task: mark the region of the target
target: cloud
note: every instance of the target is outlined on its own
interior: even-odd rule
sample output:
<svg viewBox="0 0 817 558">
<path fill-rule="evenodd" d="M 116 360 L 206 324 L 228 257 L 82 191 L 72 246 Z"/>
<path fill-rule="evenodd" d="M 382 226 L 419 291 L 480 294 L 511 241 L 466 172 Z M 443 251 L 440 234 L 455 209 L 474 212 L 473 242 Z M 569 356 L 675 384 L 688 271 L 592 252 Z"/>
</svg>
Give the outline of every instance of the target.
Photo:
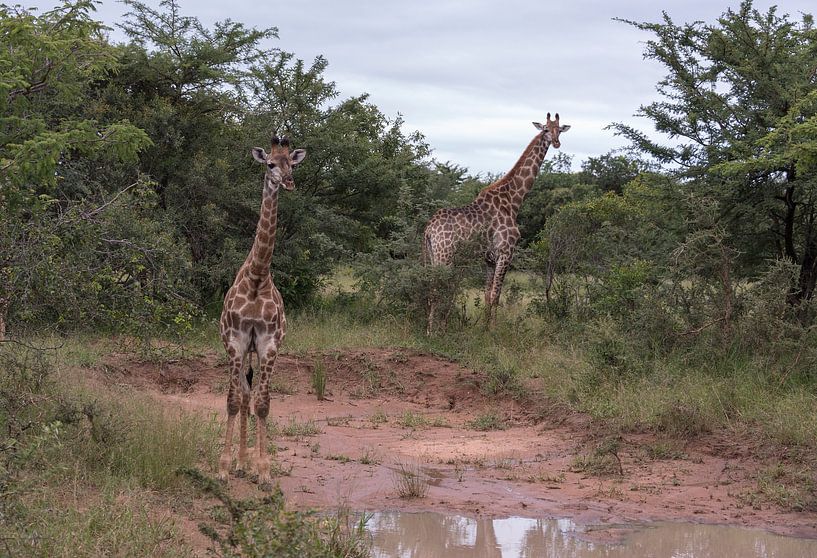
<svg viewBox="0 0 817 558">
<path fill-rule="evenodd" d="M 343 98 L 369 92 L 371 101 L 392 118 L 400 113 L 405 117 L 407 131 L 418 130 L 425 134 L 437 157 L 469 168 L 474 172 L 505 172 L 531 138 L 530 120 L 543 119 L 546 111 L 559 112 L 573 127 L 564 139 L 563 149 L 574 156 L 574 166 L 587 156 L 600 155 L 623 144 L 604 127 L 619 120 L 651 132 L 651 123 L 632 118 L 639 106 L 657 99 L 656 85 L 663 75 L 663 68 L 641 56 L 649 34 L 612 19 L 616 17 L 638 21 L 660 21 L 664 9 L 677 24 L 696 20 L 713 21 L 725 10 L 727 4 L 708 0 L 671 0 L 659 3 L 649 0 L 546 2 L 539 0 L 415 0 L 411 2 L 384 2 L 380 0 L 319 0 L 266 4 L 253 1 L 180 0 L 182 13 L 198 17 L 205 25 L 228 18 L 256 27 L 278 26 L 281 38 L 268 44 L 291 52 L 308 61 L 321 54 L 329 61 L 327 77 L 335 81 Z M 100 7 L 98 15 L 111 26 L 120 20 L 127 6 L 107 0 Z M 781 10 L 799 20 L 799 12 L 814 11 L 809 0 L 789 0 Z M 763 12 L 775 1 L 756 0 L 753 5 Z M 47 8 L 52 2 L 35 0 L 31 4 Z M 113 37 L 122 41 L 123 35 L 115 30 Z M 159 0 L 142 0 L 155 7 Z"/>
</svg>

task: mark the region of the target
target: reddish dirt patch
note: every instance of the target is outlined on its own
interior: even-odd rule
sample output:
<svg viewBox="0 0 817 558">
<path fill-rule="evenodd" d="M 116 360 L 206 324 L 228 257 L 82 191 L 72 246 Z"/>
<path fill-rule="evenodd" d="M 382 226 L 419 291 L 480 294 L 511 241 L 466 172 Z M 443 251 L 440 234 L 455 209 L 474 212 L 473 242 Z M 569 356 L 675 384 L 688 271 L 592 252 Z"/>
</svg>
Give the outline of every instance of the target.
<svg viewBox="0 0 817 558">
<path fill-rule="evenodd" d="M 345 505 L 357 510 L 435 511 L 494 516 L 568 517 L 582 523 L 605 525 L 670 520 L 725 524 L 764 528 L 784 534 L 817 537 L 817 513 L 790 513 L 766 504 L 755 510 L 738 496 L 755 488 L 754 474 L 764 465 L 751 443 L 714 433 L 687 444 L 677 441 L 675 459 L 653 459 L 646 450 L 660 441 L 648 433 L 621 437 L 616 454 L 622 473 L 600 478 L 574 471 L 574 457 L 593 445 L 599 434 L 585 417 L 552 409 L 548 417 L 536 424 L 529 404 L 482 394 L 483 375 L 438 357 L 403 349 L 386 350 L 358 350 L 278 358 L 271 416 L 279 424 L 279 434 L 275 435 L 280 486 L 293 506 L 329 508 Z M 215 352 L 197 359 L 156 364 L 135 362 L 123 355 L 110 355 L 106 367 L 105 381 L 132 385 L 149 392 L 166 405 L 224 415 L 226 372 Z M 430 486 L 424 499 L 400 499 L 393 480 L 399 463 L 421 466 Z M 319 402 L 310 387 L 312 369 L 320 361 L 327 374 L 327 399 Z M 471 428 L 470 421 L 489 413 L 503 419 L 508 429 L 482 433 Z M 298 438 L 280 433 L 291 422 L 315 421 L 322 433 Z M 232 478 L 231 489 L 240 496 L 261 494 L 247 479 Z M 425 423 L 408 427 L 410 421 Z"/>
</svg>

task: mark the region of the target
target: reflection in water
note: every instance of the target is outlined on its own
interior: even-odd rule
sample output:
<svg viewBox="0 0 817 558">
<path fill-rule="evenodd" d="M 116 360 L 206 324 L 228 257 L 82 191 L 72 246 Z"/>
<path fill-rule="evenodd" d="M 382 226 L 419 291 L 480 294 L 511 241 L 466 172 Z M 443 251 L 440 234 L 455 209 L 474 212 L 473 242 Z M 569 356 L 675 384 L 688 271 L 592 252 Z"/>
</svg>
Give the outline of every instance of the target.
<svg viewBox="0 0 817 558">
<path fill-rule="evenodd" d="M 574 536 L 580 531 L 572 521 L 518 518 L 496 519 L 477 519 L 428 513 L 383 512 L 374 514 L 367 524 L 373 538 L 374 557 L 379 558 L 522 558 L 545 557 L 576 558 L 670 558 L 742 558 L 747 557 L 770 558 L 797 558 L 817 556 L 817 541 L 784 537 L 760 531 L 728 527 L 675 523 L 658 524 L 635 532 L 621 544 L 602 544 L 583 541 Z"/>
</svg>

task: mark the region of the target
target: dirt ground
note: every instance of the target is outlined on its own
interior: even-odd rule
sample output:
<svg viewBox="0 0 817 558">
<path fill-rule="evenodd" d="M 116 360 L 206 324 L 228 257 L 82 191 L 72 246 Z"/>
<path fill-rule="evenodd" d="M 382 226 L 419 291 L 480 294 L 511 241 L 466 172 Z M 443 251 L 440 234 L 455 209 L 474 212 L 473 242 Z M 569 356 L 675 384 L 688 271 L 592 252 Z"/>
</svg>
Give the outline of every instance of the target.
<svg viewBox="0 0 817 558">
<path fill-rule="evenodd" d="M 817 537 L 817 513 L 789 513 L 769 504 L 751 506 L 740 495 L 756 490 L 755 472 L 770 465 L 770 457 L 759 458 L 757 442 L 727 433 L 712 433 L 688 442 L 663 440 L 650 433 L 629 434 L 615 440 L 612 472 L 599 477 L 577 470 L 576 456 L 590 454 L 604 434 L 584 416 L 558 409 L 533 396 L 523 404 L 509 397 L 483 395 L 484 375 L 435 356 L 402 349 L 366 350 L 280 356 L 277 361 L 270 417 L 278 423 L 278 433 L 273 435 L 280 484 L 291 506 L 330 509 L 343 505 L 362 511 L 432 511 L 467 515 L 571 518 L 578 523 L 612 531 L 624 524 L 664 520 L 697 522 L 761 528 L 783 534 Z M 226 418 L 226 371 L 221 355 L 214 352 L 199 358 L 160 364 L 134 361 L 132 356 L 109 355 L 103 381 L 129 385 L 152 394 L 164 405 Z M 395 479 L 399 467 L 420 468 L 429 486 L 425 497 L 409 499 L 399 497 Z M 311 388 L 311 375 L 318 362 L 327 375 L 326 400 L 319 401 Z M 261 495 L 251 478 L 230 478 L 230 489 L 240 496 Z M 500 418 L 505 430 L 476 431 L 474 419 Z M 182 518 L 194 540 L 196 517 Z M 292 432 L 305 425 L 321 432 L 309 435 Z"/>
</svg>

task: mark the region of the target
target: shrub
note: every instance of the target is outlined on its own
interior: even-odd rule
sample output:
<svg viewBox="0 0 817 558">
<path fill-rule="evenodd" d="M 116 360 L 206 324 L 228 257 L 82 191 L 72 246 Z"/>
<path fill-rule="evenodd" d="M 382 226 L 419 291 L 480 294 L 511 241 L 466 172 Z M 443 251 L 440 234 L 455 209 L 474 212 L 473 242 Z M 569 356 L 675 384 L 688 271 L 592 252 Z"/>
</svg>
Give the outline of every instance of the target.
<svg viewBox="0 0 817 558">
<path fill-rule="evenodd" d="M 286 509 L 283 493 L 279 488 L 270 495 L 261 499 L 236 500 L 231 497 L 220 483 L 195 469 L 185 468 L 178 472 L 191 480 L 199 490 L 220 500 L 227 512 L 227 532 L 221 523 L 200 525 L 201 531 L 216 543 L 225 557 L 243 557 L 250 558 L 272 556 L 283 558 L 362 558 L 370 556 L 365 525 L 368 518 L 365 514 L 356 517 L 347 510 L 340 510 L 335 514 L 318 514 L 307 511 L 291 511 Z"/>
</svg>

